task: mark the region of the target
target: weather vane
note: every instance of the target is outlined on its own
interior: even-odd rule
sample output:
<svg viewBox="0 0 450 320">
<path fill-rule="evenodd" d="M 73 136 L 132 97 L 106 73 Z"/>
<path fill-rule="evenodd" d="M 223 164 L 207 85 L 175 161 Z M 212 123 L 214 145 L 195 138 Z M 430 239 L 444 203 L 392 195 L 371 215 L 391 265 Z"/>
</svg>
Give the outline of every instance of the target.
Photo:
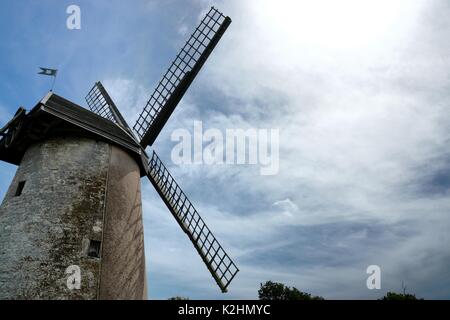
<svg viewBox="0 0 450 320">
<path fill-rule="evenodd" d="M 48 76 L 52 76 L 53 78 L 52 86 L 51 87 L 50 92 L 52 92 L 54 88 L 55 83 L 58 71 L 57 69 L 46 68 L 40 67 L 41 71 L 37 74 Z"/>
</svg>

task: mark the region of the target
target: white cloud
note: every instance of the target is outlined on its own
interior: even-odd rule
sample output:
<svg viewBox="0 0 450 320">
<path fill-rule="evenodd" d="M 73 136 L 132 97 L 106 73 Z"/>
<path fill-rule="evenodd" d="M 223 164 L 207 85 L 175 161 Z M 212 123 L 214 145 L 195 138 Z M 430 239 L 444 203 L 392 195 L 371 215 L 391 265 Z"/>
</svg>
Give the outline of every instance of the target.
<svg viewBox="0 0 450 320">
<path fill-rule="evenodd" d="M 299 209 L 297 205 L 290 200 L 289 198 L 286 199 L 277 201 L 273 203 L 273 206 L 280 208 L 282 210 L 283 214 L 289 217 L 292 217 L 294 213 L 298 212 Z"/>
<path fill-rule="evenodd" d="M 188 36 L 188 34 L 189 30 L 187 25 L 183 24 L 178 28 L 178 33 L 183 36 Z"/>
<path fill-rule="evenodd" d="M 281 281 L 313 293 L 336 298 L 376 297 L 382 295 L 365 289 L 365 268 L 371 264 L 381 265 L 384 276 L 383 288 L 398 290 L 402 280 L 429 296 L 441 297 L 446 295 L 431 285 L 438 283 L 435 274 L 446 267 L 450 203 L 447 194 L 423 194 L 419 190 L 436 169 L 448 168 L 446 145 L 450 138 L 447 94 L 449 62 L 447 57 L 448 20 L 431 5 L 422 1 L 330 1 L 288 1 L 282 4 L 265 1 L 231 1 L 223 4 L 222 10 L 233 18 L 233 23 L 190 91 L 175 112 L 155 146 L 159 154 L 167 158 L 172 144 L 168 138 L 172 129 L 182 127 L 190 129 L 194 120 L 202 120 L 205 126 L 222 129 L 252 127 L 281 129 L 280 174 L 274 177 L 262 177 L 252 167 L 196 166 L 171 167 L 172 173 L 194 202 L 209 225 L 240 265 L 242 271 L 232 285 L 232 293 L 227 297 L 254 298 L 259 282 L 267 280 Z M 214 296 L 214 283 L 184 235 L 163 205 L 156 205 L 157 197 L 143 193 L 149 266 L 155 276 L 163 274 L 171 279 L 171 289 L 186 287 L 205 291 L 203 297 Z M 350 225 L 359 223 L 367 226 L 333 240 L 325 236 L 322 244 L 335 249 L 354 250 L 339 266 L 332 263 L 340 253 L 324 252 L 320 261 L 291 265 L 285 255 L 276 266 L 246 258 L 264 257 L 269 252 L 283 252 L 283 248 L 296 243 L 295 236 L 287 238 L 286 227 L 323 228 L 340 223 Z M 130 79 L 106 80 L 104 84 L 132 124 L 148 97 L 149 91 Z M 309 247 L 322 254 L 320 244 L 312 242 L 295 247 L 301 252 Z M 386 234 L 376 238 L 369 230 L 374 225 L 381 225 Z M 437 266 L 428 265 L 426 259 L 435 259 Z M 191 265 L 189 275 L 185 272 L 186 264 Z M 398 224 L 406 226 L 400 230 L 394 229 Z M 426 20 L 427 13 L 436 19 Z"/>
<path fill-rule="evenodd" d="M 130 126 L 133 127 L 139 115 L 143 109 L 149 97 L 149 90 L 145 88 L 131 79 L 117 78 L 119 79 L 108 79 L 104 80 L 104 86 Z"/>
</svg>

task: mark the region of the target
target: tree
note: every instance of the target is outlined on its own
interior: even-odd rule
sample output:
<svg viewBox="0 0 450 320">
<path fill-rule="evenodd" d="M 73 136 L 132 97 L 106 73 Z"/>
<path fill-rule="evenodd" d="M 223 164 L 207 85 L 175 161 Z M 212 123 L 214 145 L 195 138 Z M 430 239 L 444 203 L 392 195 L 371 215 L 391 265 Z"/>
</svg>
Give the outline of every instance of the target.
<svg viewBox="0 0 450 320">
<path fill-rule="evenodd" d="M 416 298 L 415 294 L 410 294 L 406 293 L 406 290 L 407 288 L 404 282 L 402 280 L 402 292 L 404 293 L 387 292 L 387 294 L 382 298 L 379 300 L 386 300 L 384 301 L 391 300 L 425 300 L 422 298 Z"/>
<path fill-rule="evenodd" d="M 173 301 L 178 300 L 189 300 L 189 299 L 188 297 L 176 296 L 174 297 L 172 297 L 167 300 L 169 300 Z"/>
<path fill-rule="evenodd" d="M 418 298 L 413 294 L 403 293 L 387 292 L 387 294 L 379 300 L 389 301 L 387 300 L 423 300 L 422 298 Z"/>
<path fill-rule="evenodd" d="M 311 296 L 311 294 L 303 292 L 294 287 L 291 288 L 281 283 L 274 282 L 268 281 L 264 284 L 260 283 L 260 288 L 258 291 L 258 295 L 260 300 L 324 300 L 324 298 L 319 296 Z"/>
</svg>

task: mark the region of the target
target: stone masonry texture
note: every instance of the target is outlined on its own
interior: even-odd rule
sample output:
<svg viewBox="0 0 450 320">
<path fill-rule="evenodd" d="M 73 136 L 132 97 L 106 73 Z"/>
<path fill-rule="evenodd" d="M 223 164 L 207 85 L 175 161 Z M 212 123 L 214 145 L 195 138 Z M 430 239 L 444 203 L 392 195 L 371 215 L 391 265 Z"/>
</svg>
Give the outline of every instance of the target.
<svg viewBox="0 0 450 320">
<path fill-rule="evenodd" d="M 124 151 L 116 147 L 112 147 L 107 190 L 106 210 L 103 242 L 103 251 L 100 286 L 100 299 L 147 299 L 146 292 L 144 242 L 140 179 L 140 170 L 135 161 Z"/>
<path fill-rule="evenodd" d="M 104 142 L 74 137 L 60 137 L 38 143 L 30 147 L 25 154 L 8 191 L 0 207 L 0 299 L 140 299 L 145 297 L 145 262 L 143 245 L 142 214 L 140 203 L 140 179 L 138 166 L 127 153 Z M 79 266 L 81 273 L 81 284 L 79 289 L 70 289 L 67 284 L 69 275 L 65 272 L 69 266 Z M 87 256 L 90 240 L 102 241 L 102 256 L 98 258 Z M 25 184 L 21 196 L 15 196 L 18 186 L 23 180 Z M 125 201 L 116 194 L 124 191 L 128 195 Z M 123 289 L 114 285 L 124 286 L 124 280 L 130 283 Z M 108 195 L 108 187 L 113 194 Z M 102 267 L 103 260 L 108 262 Z M 104 232 L 105 222 L 108 227 Z"/>
</svg>

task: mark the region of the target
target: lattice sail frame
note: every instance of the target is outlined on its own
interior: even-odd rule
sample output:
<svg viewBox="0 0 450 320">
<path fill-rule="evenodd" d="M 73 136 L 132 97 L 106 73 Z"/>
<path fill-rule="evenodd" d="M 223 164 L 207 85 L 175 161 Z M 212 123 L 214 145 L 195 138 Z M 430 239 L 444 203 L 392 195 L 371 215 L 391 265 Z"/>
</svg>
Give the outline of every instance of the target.
<svg viewBox="0 0 450 320">
<path fill-rule="evenodd" d="M 224 250 L 197 211 L 154 151 L 149 164 L 149 178 L 180 226 L 188 236 L 209 270 L 216 282 L 223 292 L 227 292 L 227 288 L 239 270 L 235 264 Z"/>
<path fill-rule="evenodd" d="M 116 118 L 115 118 L 110 106 L 104 95 L 103 95 L 97 82 L 89 92 L 85 98 L 86 101 L 90 110 L 98 115 L 111 121 L 117 123 Z"/>
<path fill-rule="evenodd" d="M 104 87 L 100 81 L 98 81 L 89 92 L 85 98 L 86 101 L 91 111 L 102 117 L 107 119 L 115 123 L 133 135 L 132 131 L 129 127 L 126 121 L 123 117 L 115 104 Z"/>
<path fill-rule="evenodd" d="M 144 148 L 148 145 L 152 145 L 164 125 L 201 68 L 231 22 L 230 18 L 225 16 L 212 6 L 209 11 L 185 44 L 155 89 L 134 126 L 133 129 L 138 136 Z"/>
</svg>

